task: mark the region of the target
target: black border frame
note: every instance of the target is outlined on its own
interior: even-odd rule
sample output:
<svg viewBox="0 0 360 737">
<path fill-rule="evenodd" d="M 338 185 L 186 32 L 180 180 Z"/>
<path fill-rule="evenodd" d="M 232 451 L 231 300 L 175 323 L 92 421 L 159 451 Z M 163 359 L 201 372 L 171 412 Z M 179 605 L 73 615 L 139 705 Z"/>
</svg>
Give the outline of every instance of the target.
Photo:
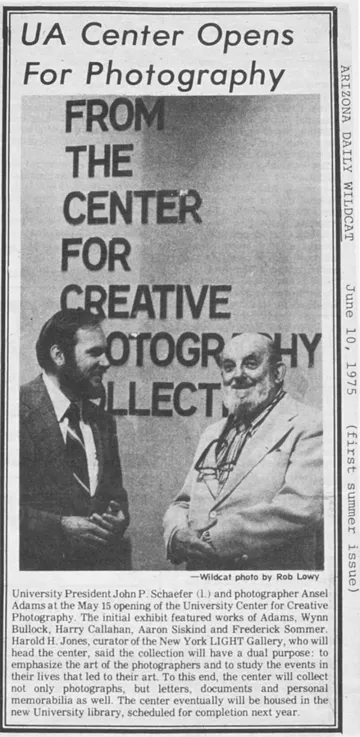
<svg viewBox="0 0 360 737">
<path fill-rule="evenodd" d="M 45 733 L 66 734 L 70 732 L 76 734 L 124 734 L 128 733 L 141 734 L 198 734 L 226 733 L 233 734 L 300 734 L 341 733 L 343 725 L 343 709 L 342 592 L 341 476 L 342 444 L 341 420 L 342 416 L 341 382 L 341 186 L 338 45 L 337 7 L 333 5 L 270 6 L 210 7 L 155 7 L 147 6 L 65 5 L 15 5 L 3 7 L 3 69 L 2 84 L 3 100 L 2 123 L 2 219 L 1 228 L 2 238 L 1 255 L 1 318 L 0 327 L 2 339 L 0 351 L 0 434 L 2 438 L 0 449 L 0 476 L 3 480 L 1 506 L 2 515 L 1 540 L 3 551 L 0 562 L 0 575 L 4 582 L 7 569 L 6 527 L 7 513 L 7 500 L 5 496 L 7 467 L 7 447 L 5 434 L 7 426 L 7 373 L 9 365 L 8 336 L 9 293 L 8 288 L 9 163 L 10 135 L 10 110 L 11 14 L 24 13 L 50 14 L 57 13 L 85 13 L 136 14 L 147 13 L 152 15 L 179 14 L 204 15 L 208 14 L 227 15 L 250 13 L 254 15 L 272 14 L 327 14 L 329 18 L 330 81 L 331 111 L 333 234 L 332 252 L 334 268 L 333 277 L 333 298 L 334 392 L 335 488 L 337 492 L 335 500 L 335 519 L 338 544 L 334 563 L 338 566 L 337 601 L 334 626 L 335 644 L 335 694 L 337 698 L 338 718 L 333 725 L 322 725 L 303 727 L 249 727 L 144 727 L 102 728 L 90 726 L 85 728 L 67 727 L 26 727 L 22 724 L 5 726 L 6 712 L 6 670 L 4 661 L 6 631 L 6 583 L 0 590 L 0 612 L 2 627 L 0 638 L 0 652 L 1 714 L 0 733 L 41 734 Z"/>
</svg>

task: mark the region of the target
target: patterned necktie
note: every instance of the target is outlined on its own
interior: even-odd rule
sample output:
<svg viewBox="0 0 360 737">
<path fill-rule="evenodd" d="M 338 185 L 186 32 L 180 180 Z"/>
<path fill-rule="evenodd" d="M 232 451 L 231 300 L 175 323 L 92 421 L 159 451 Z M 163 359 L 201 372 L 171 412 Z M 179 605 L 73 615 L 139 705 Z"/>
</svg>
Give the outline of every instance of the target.
<svg viewBox="0 0 360 737">
<path fill-rule="evenodd" d="M 216 448 L 216 457 L 219 487 L 219 493 L 225 484 L 236 465 L 239 459 L 239 457 L 248 437 L 248 429 L 244 426 L 230 425 L 229 429 L 227 430 L 226 435 L 221 438 Z"/>
<path fill-rule="evenodd" d="M 72 402 L 69 407 L 65 415 L 68 419 L 68 423 L 66 439 L 66 457 L 75 478 L 84 490 L 90 493 L 90 486 L 87 459 L 83 436 L 80 427 L 80 408 L 76 403 Z"/>
</svg>

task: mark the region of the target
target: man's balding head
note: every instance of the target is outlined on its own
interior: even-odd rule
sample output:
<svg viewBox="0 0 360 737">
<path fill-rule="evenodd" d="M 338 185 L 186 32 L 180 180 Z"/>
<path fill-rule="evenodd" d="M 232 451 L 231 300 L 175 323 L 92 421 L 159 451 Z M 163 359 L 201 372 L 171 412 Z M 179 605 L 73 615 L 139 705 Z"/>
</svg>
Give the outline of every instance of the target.
<svg viewBox="0 0 360 737">
<path fill-rule="evenodd" d="M 231 415 L 246 419 L 255 415 L 270 403 L 278 390 L 282 386 L 285 373 L 285 367 L 278 354 L 274 343 L 270 337 L 259 333 L 244 333 L 233 338 L 225 345 L 220 361 L 223 384 L 224 403 Z"/>
</svg>

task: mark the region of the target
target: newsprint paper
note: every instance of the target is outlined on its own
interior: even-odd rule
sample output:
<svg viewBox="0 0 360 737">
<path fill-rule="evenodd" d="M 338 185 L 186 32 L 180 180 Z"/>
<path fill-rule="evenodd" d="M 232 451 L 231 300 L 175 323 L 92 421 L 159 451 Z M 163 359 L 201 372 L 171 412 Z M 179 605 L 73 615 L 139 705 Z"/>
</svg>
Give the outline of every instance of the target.
<svg viewBox="0 0 360 737">
<path fill-rule="evenodd" d="M 191 2 L 40 2 L 3 5 L 3 236 L 2 269 L 3 564 L 2 731 L 11 733 L 180 734 L 360 734 L 359 649 L 359 513 L 357 459 L 357 415 L 356 150 L 356 2 Z"/>
</svg>

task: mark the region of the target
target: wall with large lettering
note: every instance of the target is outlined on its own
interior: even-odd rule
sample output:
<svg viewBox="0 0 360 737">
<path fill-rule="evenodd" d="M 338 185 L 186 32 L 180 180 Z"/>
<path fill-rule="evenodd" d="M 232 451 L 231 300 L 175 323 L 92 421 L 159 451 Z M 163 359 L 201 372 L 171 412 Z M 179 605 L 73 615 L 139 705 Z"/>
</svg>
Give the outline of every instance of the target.
<svg viewBox="0 0 360 737">
<path fill-rule="evenodd" d="M 108 408 L 117 418 L 119 446 L 131 511 L 131 530 L 134 569 L 162 569 L 168 567 L 161 540 L 161 521 L 167 506 L 181 488 L 203 427 L 222 417 L 221 384 L 216 358 L 229 336 L 246 331 L 266 332 L 275 338 L 287 366 L 286 385 L 290 393 L 308 403 L 321 407 L 320 153 L 319 98 L 315 95 L 250 97 L 81 98 L 27 97 L 22 104 L 21 381 L 26 382 L 38 374 L 34 347 L 41 325 L 61 306 L 86 306 L 104 317 L 111 365 L 106 378 Z"/>
</svg>

